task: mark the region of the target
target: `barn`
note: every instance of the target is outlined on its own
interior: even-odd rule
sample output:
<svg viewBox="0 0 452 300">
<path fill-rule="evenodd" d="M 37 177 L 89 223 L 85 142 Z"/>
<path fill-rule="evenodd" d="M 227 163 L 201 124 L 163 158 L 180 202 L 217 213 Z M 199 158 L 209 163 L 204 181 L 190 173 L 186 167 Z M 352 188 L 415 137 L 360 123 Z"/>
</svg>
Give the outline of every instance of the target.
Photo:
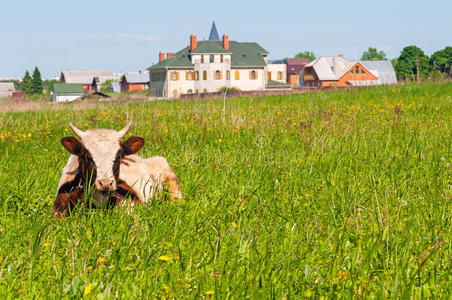
<svg viewBox="0 0 452 300">
<path fill-rule="evenodd" d="M 98 78 L 98 83 L 101 84 L 108 80 L 114 80 L 118 77 L 110 70 L 86 70 L 62 70 L 59 81 L 63 83 L 75 83 L 82 84 L 84 89 L 88 93 L 94 92 L 95 90 L 93 86 L 93 82 L 94 78 Z"/>
<path fill-rule="evenodd" d="M 140 73 L 136 74 L 128 73 L 123 76 L 121 83 L 121 92 L 134 91 L 143 91 L 149 89 L 150 80 L 149 73 Z"/>
<path fill-rule="evenodd" d="M 80 83 L 56 83 L 53 85 L 52 92 L 52 101 L 55 102 L 62 102 L 73 101 L 85 95 L 85 91 L 82 84 Z"/>
</svg>

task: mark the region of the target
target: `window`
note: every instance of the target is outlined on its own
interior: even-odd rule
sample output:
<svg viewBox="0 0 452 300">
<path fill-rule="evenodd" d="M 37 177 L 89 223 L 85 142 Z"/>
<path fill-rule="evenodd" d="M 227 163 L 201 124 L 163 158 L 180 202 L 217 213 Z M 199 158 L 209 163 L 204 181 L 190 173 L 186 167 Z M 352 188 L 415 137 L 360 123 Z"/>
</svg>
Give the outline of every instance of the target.
<svg viewBox="0 0 452 300">
<path fill-rule="evenodd" d="M 355 69 L 355 73 L 358 74 L 359 74 L 360 70 L 359 66 L 356 66 Z"/>
<path fill-rule="evenodd" d="M 254 71 L 250 71 L 250 79 L 252 80 L 256 80 L 257 79 L 257 75 L 256 71 L 252 70 Z"/>
<path fill-rule="evenodd" d="M 364 69 L 361 69 L 361 74 L 365 74 Z"/>
<path fill-rule="evenodd" d="M 171 74 L 171 80 L 175 81 L 179 80 L 179 72 L 173 71 Z"/>
<path fill-rule="evenodd" d="M 220 55 L 220 62 L 223 63 L 224 61 L 224 56 L 222 55 Z"/>
<path fill-rule="evenodd" d="M 277 74 L 277 80 L 282 80 L 282 73 L 280 70 Z"/>
<path fill-rule="evenodd" d="M 235 80 L 240 80 L 240 73 L 237 69 L 235 72 Z"/>
<path fill-rule="evenodd" d="M 193 92 L 190 88 L 187 92 L 189 94 L 193 94 Z"/>
<path fill-rule="evenodd" d="M 218 80 L 222 79 L 222 72 L 218 70 L 216 71 L 215 72 L 215 79 Z"/>
<path fill-rule="evenodd" d="M 199 94 L 199 90 L 197 88 L 195 92 L 197 94 Z"/>
<path fill-rule="evenodd" d="M 195 80 L 199 80 L 199 71 L 196 71 L 195 74 Z"/>
<path fill-rule="evenodd" d="M 226 72 L 226 79 L 229 80 L 230 80 L 230 72 L 228 69 Z"/>
<path fill-rule="evenodd" d="M 207 71 L 203 71 L 203 80 L 207 80 Z"/>
<path fill-rule="evenodd" d="M 204 88 L 203 93 L 207 93 L 207 89 L 205 89 Z"/>
<path fill-rule="evenodd" d="M 214 55 L 210 55 L 209 61 L 211 62 L 209 63 L 213 63 L 214 61 Z"/>
<path fill-rule="evenodd" d="M 268 80 L 271 80 L 271 72 L 268 72 Z"/>
<path fill-rule="evenodd" d="M 201 63 L 204 63 L 204 55 L 201 55 Z"/>
<path fill-rule="evenodd" d="M 353 74 L 354 73 L 352 69 L 350 72 L 350 74 Z"/>
<path fill-rule="evenodd" d="M 193 80 L 193 72 L 191 71 L 186 71 L 186 80 Z"/>
</svg>

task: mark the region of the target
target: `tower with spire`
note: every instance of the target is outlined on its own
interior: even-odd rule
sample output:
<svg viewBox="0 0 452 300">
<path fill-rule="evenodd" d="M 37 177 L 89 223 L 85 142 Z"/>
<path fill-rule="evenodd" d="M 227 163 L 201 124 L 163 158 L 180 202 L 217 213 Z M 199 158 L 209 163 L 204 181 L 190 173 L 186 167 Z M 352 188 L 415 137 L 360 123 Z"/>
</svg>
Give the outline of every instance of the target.
<svg viewBox="0 0 452 300">
<path fill-rule="evenodd" d="M 214 20 L 213 22 L 210 33 L 209 38 L 209 40 L 214 41 L 220 41 L 220 40 L 217 30 Z"/>
</svg>

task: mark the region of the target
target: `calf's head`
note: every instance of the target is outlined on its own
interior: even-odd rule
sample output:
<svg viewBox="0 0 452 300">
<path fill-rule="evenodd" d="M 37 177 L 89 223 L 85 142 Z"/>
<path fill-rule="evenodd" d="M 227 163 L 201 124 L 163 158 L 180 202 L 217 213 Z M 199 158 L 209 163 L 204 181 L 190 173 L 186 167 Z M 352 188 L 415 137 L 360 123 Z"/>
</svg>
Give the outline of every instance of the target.
<svg viewBox="0 0 452 300">
<path fill-rule="evenodd" d="M 62 145 L 72 154 L 78 156 L 79 160 L 79 168 L 83 180 L 88 184 L 95 187 L 96 190 L 104 194 L 117 189 L 116 180 L 119 175 L 119 168 L 121 159 L 126 156 L 133 154 L 140 150 L 144 144 L 144 138 L 133 136 L 123 142 L 122 139 L 130 128 L 132 122 L 129 122 L 127 126 L 119 131 L 107 129 L 94 129 L 83 132 L 70 123 L 69 125 L 73 131 L 80 139 L 80 141 L 74 137 L 66 137 L 61 140 Z"/>
</svg>

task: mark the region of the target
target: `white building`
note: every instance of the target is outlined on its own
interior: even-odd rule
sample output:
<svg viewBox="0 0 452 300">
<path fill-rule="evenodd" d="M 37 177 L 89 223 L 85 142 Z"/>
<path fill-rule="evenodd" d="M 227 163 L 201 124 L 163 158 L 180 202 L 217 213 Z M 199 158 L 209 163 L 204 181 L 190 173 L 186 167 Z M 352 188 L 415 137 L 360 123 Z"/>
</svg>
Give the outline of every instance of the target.
<svg viewBox="0 0 452 300">
<path fill-rule="evenodd" d="M 0 98 L 4 98 L 7 97 L 12 96 L 13 92 L 17 91 L 16 90 L 13 82 L 0 82 Z"/>
<path fill-rule="evenodd" d="M 254 42 L 245 42 L 229 41 L 229 37 L 225 33 L 222 40 L 214 40 L 198 41 L 195 35 L 190 35 L 190 45 L 176 53 L 168 53 L 166 57 L 162 51 L 159 56 L 159 62 L 148 69 L 150 73 L 150 92 L 151 96 L 167 98 L 176 98 L 183 94 L 215 92 L 223 88 L 234 88 L 244 91 L 257 91 L 269 88 L 288 88 L 286 77 L 286 64 L 268 64 L 267 56 L 268 52 L 258 44 Z"/>
<path fill-rule="evenodd" d="M 52 101 L 55 102 L 64 102 L 73 101 L 85 95 L 85 92 L 81 83 L 56 83 L 53 85 L 52 92 Z"/>
</svg>

